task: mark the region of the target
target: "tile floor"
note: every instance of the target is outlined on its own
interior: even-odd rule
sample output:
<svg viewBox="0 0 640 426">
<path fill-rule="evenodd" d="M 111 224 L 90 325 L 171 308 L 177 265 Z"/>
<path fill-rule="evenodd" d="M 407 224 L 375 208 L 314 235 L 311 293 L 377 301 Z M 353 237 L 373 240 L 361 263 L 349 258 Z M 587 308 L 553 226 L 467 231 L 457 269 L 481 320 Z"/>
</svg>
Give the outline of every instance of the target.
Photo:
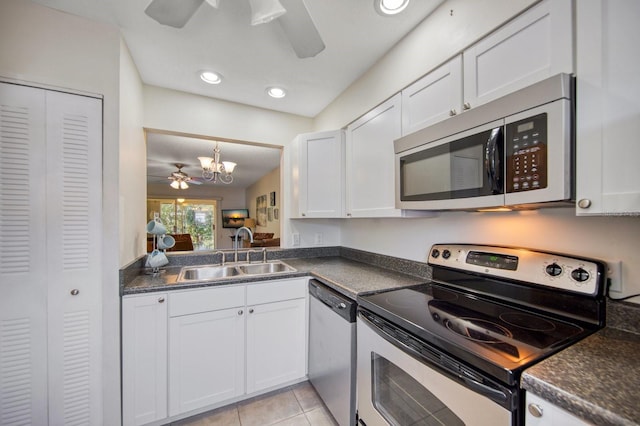
<svg viewBox="0 0 640 426">
<path fill-rule="evenodd" d="M 174 426 L 266 426 L 270 425 L 285 426 L 338 426 L 309 382 L 304 382 L 271 393 L 224 407 L 170 424 Z"/>
</svg>

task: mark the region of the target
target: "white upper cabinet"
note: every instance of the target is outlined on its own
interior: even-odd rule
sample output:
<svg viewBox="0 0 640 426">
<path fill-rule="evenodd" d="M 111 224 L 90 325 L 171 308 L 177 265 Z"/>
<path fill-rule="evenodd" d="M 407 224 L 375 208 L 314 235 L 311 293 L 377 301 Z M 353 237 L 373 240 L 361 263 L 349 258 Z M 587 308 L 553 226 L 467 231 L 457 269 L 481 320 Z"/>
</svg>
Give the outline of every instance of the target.
<svg viewBox="0 0 640 426">
<path fill-rule="evenodd" d="M 640 55 L 632 52 L 638 52 L 640 4 L 637 0 L 579 0 L 577 4 L 577 133 L 576 137 L 577 165 L 576 211 L 578 215 L 629 214 L 640 214 L 640 168 L 637 163 L 640 155 Z"/>
<path fill-rule="evenodd" d="M 463 52 L 464 84 L 464 109 L 473 108 L 559 73 L 573 73 L 573 37 L 572 0 L 546 0 L 528 10 Z"/>
<path fill-rule="evenodd" d="M 463 95 L 462 90 L 462 56 L 458 55 L 402 91 L 402 135 L 407 135 L 435 123 L 462 112 Z"/>
<path fill-rule="evenodd" d="M 346 136 L 346 172 L 347 206 L 346 213 L 348 217 L 397 217 L 402 215 L 402 211 L 395 208 L 395 165 L 394 140 L 401 137 L 401 97 L 399 93 L 391 98 L 348 126 Z"/>
<path fill-rule="evenodd" d="M 344 177 L 345 173 L 344 160 L 344 130 L 302 134 L 297 137 L 299 157 L 299 175 L 298 216 L 312 218 L 335 218 L 344 217 Z"/>
</svg>

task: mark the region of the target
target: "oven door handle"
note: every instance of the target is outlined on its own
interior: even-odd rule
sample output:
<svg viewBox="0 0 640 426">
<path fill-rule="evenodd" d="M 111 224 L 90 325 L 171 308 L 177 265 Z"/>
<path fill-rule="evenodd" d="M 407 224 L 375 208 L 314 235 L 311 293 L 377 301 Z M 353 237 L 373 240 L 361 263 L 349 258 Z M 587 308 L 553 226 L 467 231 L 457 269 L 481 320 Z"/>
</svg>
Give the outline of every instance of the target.
<svg viewBox="0 0 640 426">
<path fill-rule="evenodd" d="M 479 393 L 492 399 L 497 402 L 503 403 L 507 401 L 508 397 L 505 393 L 499 390 L 483 384 L 472 379 L 465 377 L 461 377 L 468 386 Z"/>
</svg>

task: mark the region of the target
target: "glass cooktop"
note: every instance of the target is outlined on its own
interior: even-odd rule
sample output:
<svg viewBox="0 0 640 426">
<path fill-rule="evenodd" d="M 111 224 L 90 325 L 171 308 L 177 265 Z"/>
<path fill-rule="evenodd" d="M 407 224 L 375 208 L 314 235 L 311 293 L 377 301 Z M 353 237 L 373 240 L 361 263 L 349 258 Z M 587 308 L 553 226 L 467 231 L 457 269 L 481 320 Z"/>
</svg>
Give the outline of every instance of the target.
<svg viewBox="0 0 640 426">
<path fill-rule="evenodd" d="M 360 297 L 358 301 L 361 307 L 371 311 L 421 339 L 431 343 L 469 361 L 477 358 L 506 370 L 520 369 L 562 346 L 582 337 L 586 333 L 591 333 L 577 325 L 555 319 L 550 317 L 508 306 L 436 285 L 424 286 L 396 290 Z"/>
</svg>

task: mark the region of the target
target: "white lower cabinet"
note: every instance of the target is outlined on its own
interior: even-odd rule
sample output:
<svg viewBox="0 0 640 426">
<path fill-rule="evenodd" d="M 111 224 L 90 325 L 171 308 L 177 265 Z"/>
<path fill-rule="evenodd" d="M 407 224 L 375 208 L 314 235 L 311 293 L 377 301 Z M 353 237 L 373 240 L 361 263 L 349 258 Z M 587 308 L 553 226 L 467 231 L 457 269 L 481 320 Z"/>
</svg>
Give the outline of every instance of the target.
<svg viewBox="0 0 640 426">
<path fill-rule="evenodd" d="M 122 302 L 122 348 L 123 426 L 129 426 L 140 425 L 167 418 L 167 306 L 165 293 L 154 293 L 149 295 L 135 296 L 126 296 Z"/>
<path fill-rule="evenodd" d="M 170 292 L 166 294 L 138 295 L 124 296 L 122 304 L 123 350 L 123 426 L 158 423 L 167 418 L 178 418 L 186 413 L 205 411 L 262 391 L 293 382 L 306 376 L 307 290 L 307 277 Z"/>
<path fill-rule="evenodd" d="M 243 306 L 238 307 L 170 318 L 169 333 L 170 338 L 169 353 L 169 396 L 170 406 L 169 415 L 176 415 L 240 396 L 244 393 L 244 321 Z"/>
<path fill-rule="evenodd" d="M 247 392 L 251 393 L 266 389 L 304 376 L 306 372 L 306 357 L 304 349 L 306 338 L 306 304 L 305 299 L 300 298 L 286 301 L 258 305 L 249 308 L 249 313 L 247 319 Z"/>
<path fill-rule="evenodd" d="M 579 418 L 559 407 L 541 398 L 534 394 L 526 393 L 526 400 L 525 426 L 587 426 L 592 424 Z"/>
</svg>

